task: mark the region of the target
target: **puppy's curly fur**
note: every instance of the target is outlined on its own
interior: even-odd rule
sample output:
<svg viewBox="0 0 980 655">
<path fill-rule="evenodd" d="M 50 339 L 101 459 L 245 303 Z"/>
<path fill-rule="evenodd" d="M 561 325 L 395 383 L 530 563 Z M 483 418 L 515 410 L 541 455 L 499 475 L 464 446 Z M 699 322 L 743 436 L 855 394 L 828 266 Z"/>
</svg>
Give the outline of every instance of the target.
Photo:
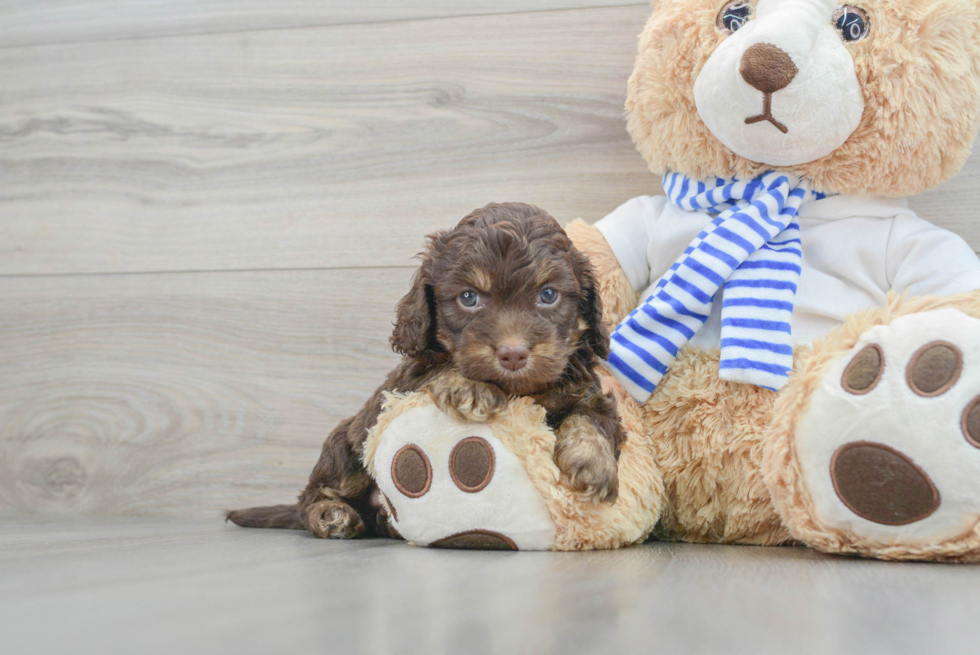
<svg viewBox="0 0 980 655">
<path fill-rule="evenodd" d="M 618 494 L 617 463 L 622 437 L 613 398 L 602 392 L 595 370 L 599 358 L 608 355 L 609 335 L 601 320 L 601 305 L 593 269 L 552 217 L 530 204 L 491 204 L 468 215 L 453 229 L 431 235 L 409 292 L 399 303 L 391 344 L 404 358 L 356 416 L 343 421 L 328 437 L 298 504 L 230 511 L 227 518 L 241 526 L 307 529 L 322 538 L 346 538 L 390 534 L 377 487 L 361 465 L 367 430 L 377 421 L 384 392 L 428 390 L 441 410 L 465 422 L 487 422 L 503 407 L 510 396 L 530 396 L 547 410 L 547 423 L 557 434 L 556 461 L 571 488 L 599 501 L 613 502 Z M 524 358 L 519 366 L 507 365 L 501 349 L 516 348 Z"/>
</svg>

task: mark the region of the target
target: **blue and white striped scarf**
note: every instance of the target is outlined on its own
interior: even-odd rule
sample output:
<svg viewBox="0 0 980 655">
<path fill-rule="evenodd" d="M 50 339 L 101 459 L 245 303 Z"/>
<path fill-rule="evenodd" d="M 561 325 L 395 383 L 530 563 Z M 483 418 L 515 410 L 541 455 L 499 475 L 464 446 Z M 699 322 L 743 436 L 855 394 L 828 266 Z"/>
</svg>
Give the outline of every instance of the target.
<svg viewBox="0 0 980 655">
<path fill-rule="evenodd" d="M 681 348 L 689 342 L 708 319 L 716 292 L 722 289 L 720 378 L 778 390 L 786 384 L 793 360 L 791 322 L 802 260 L 801 243 L 797 216 L 801 203 L 825 197 L 791 174 L 771 172 L 747 182 L 718 179 L 708 183 L 695 181 L 674 172 L 664 176 L 664 187 L 670 202 L 685 210 L 718 214 L 658 281 L 654 292 L 613 331 L 608 365 L 614 375 L 636 400 L 644 402 L 663 378 Z"/>
</svg>

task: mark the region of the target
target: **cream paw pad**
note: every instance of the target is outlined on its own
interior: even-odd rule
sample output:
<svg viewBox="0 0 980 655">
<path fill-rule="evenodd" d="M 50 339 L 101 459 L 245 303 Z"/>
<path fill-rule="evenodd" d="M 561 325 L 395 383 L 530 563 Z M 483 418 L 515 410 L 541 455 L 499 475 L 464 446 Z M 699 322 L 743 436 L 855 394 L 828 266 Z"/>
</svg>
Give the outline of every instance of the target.
<svg viewBox="0 0 980 655">
<path fill-rule="evenodd" d="M 534 487 L 517 457 L 506 449 L 488 425 L 460 423 L 446 415 L 432 404 L 411 408 L 394 419 L 387 428 L 374 456 L 375 480 L 390 505 L 390 524 L 406 539 L 420 545 L 521 550 L 548 550 L 554 543 L 555 527 L 543 500 Z"/>
<path fill-rule="evenodd" d="M 980 524 L 980 320 L 951 307 L 902 316 L 864 332 L 847 355 L 834 361 L 810 397 L 808 409 L 797 425 L 794 443 L 802 484 L 811 502 L 805 529 L 820 533 L 832 542 L 837 534 L 857 544 L 857 552 L 876 551 L 878 555 L 925 549 L 943 558 L 974 557 L 978 548 L 977 529 Z"/>
<path fill-rule="evenodd" d="M 649 444 L 635 431 L 620 455 L 620 497 L 614 504 L 598 503 L 582 497 L 565 487 L 553 459 L 555 436 L 545 423 L 545 411 L 528 398 L 514 398 L 497 418 L 486 424 L 457 422 L 436 407 L 427 393 L 388 394 L 382 412 L 365 445 L 364 463 L 383 495 L 391 526 L 405 539 L 421 546 L 516 550 L 576 550 L 617 547 L 643 540 L 652 531 L 659 513 L 663 487 Z M 620 415 L 627 430 L 639 428 L 638 417 L 621 408 Z"/>
</svg>

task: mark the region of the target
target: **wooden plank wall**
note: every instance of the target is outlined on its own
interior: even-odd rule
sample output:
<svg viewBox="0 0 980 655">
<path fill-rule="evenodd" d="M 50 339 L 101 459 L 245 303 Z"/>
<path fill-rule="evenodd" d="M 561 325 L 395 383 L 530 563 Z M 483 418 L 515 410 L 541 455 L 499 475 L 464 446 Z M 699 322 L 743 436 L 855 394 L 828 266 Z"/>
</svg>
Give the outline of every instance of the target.
<svg viewBox="0 0 980 655">
<path fill-rule="evenodd" d="M 535 0 L 496 2 L 286 2 L 267 0 L 151 3 L 63 0 L 48 3 L 6 2 L 0 11 L 0 507 L 57 512 L 162 515 L 216 515 L 221 508 L 290 499 L 304 483 L 323 439 L 336 422 L 355 411 L 396 360 L 387 345 L 395 303 L 405 290 L 423 236 L 489 201 L 517 199 L 538 203 L 561 218 L 598 217 L 629 197 L 649 191 L 652 181 L 624 130 L 623 98 L 638 33 L 649 9 L 643 4 L 602 7 L 603 1 Z"/>
<path fill-rule="evenodd" d="M 647 3 L 564 0 L 437 1 L 405 0 L 185 0 L 163 1 L 9 0 L 0 4 L 0 509 L 97 514 L 216 516 L 220 508 L 288 500 L 301 487 L 329 429 L 359 406 L 396 360 L 386 345 L 395 302 L 405 290 L 423 235 L 490 201 L 521 200 L 539 204 L 564 222 L 578 216 L 594 221 L 629 197 L 657 191 L 657 184 L 629 142 L 622 107 L 637 36 L 648 13 Z M 923 215 L 980 242 L 971 209 L 980 205 L 980 160 L 975 157 L 957 180 L 913 203 Z"/>
</svg>

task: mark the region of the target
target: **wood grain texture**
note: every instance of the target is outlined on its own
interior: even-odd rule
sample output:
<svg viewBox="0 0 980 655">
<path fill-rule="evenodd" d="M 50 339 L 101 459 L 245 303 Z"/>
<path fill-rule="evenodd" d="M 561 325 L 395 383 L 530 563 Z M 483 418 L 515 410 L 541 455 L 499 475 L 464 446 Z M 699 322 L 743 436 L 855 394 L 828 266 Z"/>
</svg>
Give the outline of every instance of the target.
<svg viewBox="0 0 980 655">
<path fill-rule="evenodd" d="M 0 516 L 0 649 L 5 653 L 149 654 L 196 652 L 245 653 L 420 653 L 443 655 L 463 653 L 559 655 L 660 653 L 757 655 L 814 654 L 890 655 L 975 652 L 980 566 L 898 564 L 827 557 L 806 549 L 668 544 L 649 544 L 616 551 L 576 553 L 510 553 L 424 549 L 389 540 L 321 541 L 299 532 L 243 529 L 202 522 L 101 518 L 70 522 Z"/>
<path fill-rule="evenodd" d="M 411 268 L 374 270 L 292 271 L 10 278 L 3 280 L 0 298 L 0 508 L 81 514 L 217 516 L 220 510 L 256 503 L 292 500 L 304 484 L 326 436 L 338 421 L 356 411 L 398 360 L 387 345 L 396 301 L 407 289 Z"/>
<path fill-rule="evenodd" d="M 4 0 L 0 5 L 0 48 L 30 45 L 68 43 L 289 28 L 458 16 L 555 10 L 575 8 L 623 5 L 650 5 L 642 0 L 280 0 L 115 0 L 46 0 L 42 3 L 31 0 Z"/>
<path fill-rule="evenodd" d="M 545 0 L 461 3 L 394 0 L 329 3 L 213 0 L 109 4 L 106 0 L 0 1 L 0 507 L 66 513 L 212 516 L 225 507 L 289 500 L 304 482 L 325 435 L 338 420 L 356 410 L 396 360 L 386 344 L 394 305 L 404 289 L 424 233 L 453 224 L 470 209 L 496 199 L 538 203 L 561 220 L 599 218 L 628 198 L 660 190 L 626 135 L 622 105 L 636 41 L 649 9 L 642 5 L 461 17 L 451 15 L 609 3 Z M 974 208 L 980 205 L 980 155 L 974 156 L 960 177 L 911 203 L 924 216 L 980 244 Z M 366 22 L 374 24 L 319 26 L 320 22 Z"/>
<path fill-rule="evenodd" d="M 467 212 L 490 201 L 519 200 L 538 204 L 565 222 L 577 216 L 597 219 L 630 197 L 658 189 L 626 134 L 623 101 L 638 34 L 649 11 L 646 6 L 622 7 L 0 50 L 0 274 L 29 274 L 408 265 L 424 232 L 453 224 Z"/>
<path fill-rule="evenodd" d="M 958 175 L 945 184 L 924 194 L 910 198 L 909 205 L 922 217 L 936 224 L 951 230 L 964 237 L 976 251 L 980 251 L 980 183 L 980 149 L 974 143 L 974 148 L 968 161 Z"/>
</svg>

